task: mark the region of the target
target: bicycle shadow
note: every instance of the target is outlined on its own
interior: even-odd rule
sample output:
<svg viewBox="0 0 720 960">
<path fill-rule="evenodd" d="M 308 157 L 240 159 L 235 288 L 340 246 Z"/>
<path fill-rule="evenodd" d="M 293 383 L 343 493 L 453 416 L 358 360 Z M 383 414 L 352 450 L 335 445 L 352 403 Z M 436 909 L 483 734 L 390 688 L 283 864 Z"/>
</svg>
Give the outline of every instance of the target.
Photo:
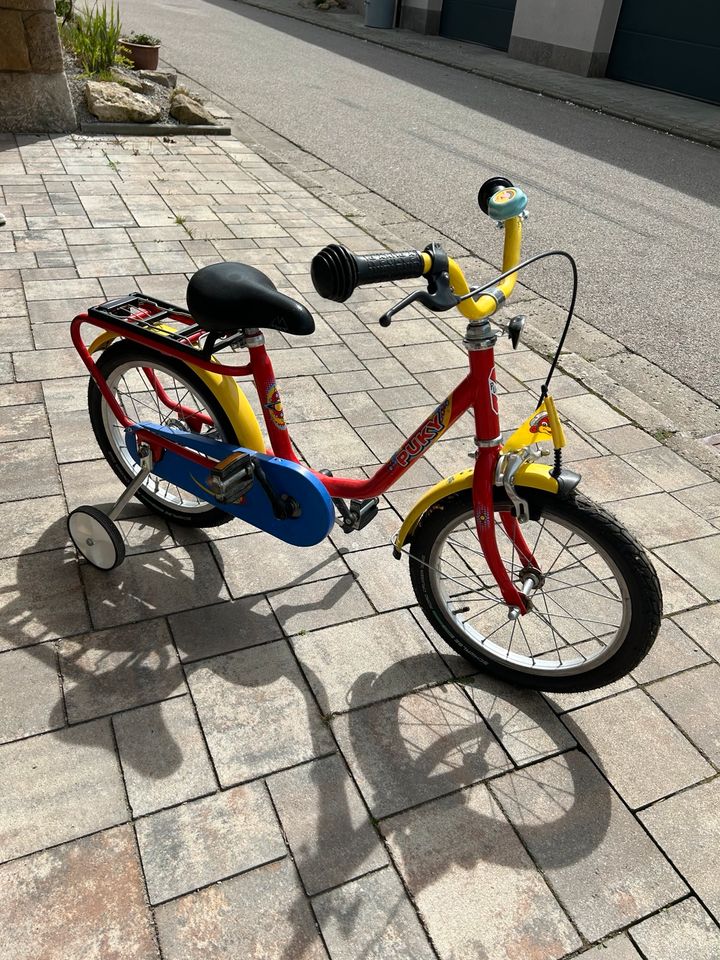
<svg viewBox="0 0 720 960">
<path fill-rule="evenodd" d="M 171 600 L 186 591 L 191 600 L 199 581 L 205 584 L 197 607 L 208 612 L 195 624 L 192 651 L 183 661 L 214 666 L 216 656 L 257 647 L 260 658 L 263 644 L 282 637 L 275 615 L 268 605 L 226 599 L 221 553 L 208 554 L 209 537 L 201 530 L 193 531 L 192 543 L 185 547 L 169 546 L 166 524 L 148 515 L 121 523 L 125 537 L 134 526 L 130 539 L 143 545 L 129 552 L 124 564 L 108 574 L 77 563 L 73 550 L 57 549 L 66 531 L 64 517 L 48 526 L 36 543 L 17 558 L 14 582 L 0 586 L 0 648 L 22 650 L 56 671 L 62 680 L 57 700 L 49 710 L 41 732 L 57 732 L 70 726 L 77 732 L 87 730 L 87 744 L 97 744 L 96 721 L 141 708 L 145 728 L 153 732 L 153 750 L 142 739 L 122 738 L 122 763 L 148 778 L 159 780 L 176 773 L 183 761 L 182 748 L 163 717 L 163 705 L 173 698 L 189 694 L 165 617 L 176 613 Z M 304 612 L 331 609 L 352 586 L 353 576 L 349 574 L 328 581 L 325 595 L 311 603 L 283 604 L 276 611 L 281 620 Z M 273 668 L 243 678 L 248 686 L 274 683 L 287 675 Z M 286 589 L 318 576 L 334 555 L 308 569 L 286 585 Z M 217 611 L 225 617 L 222 648 L 211 648 L 217 637 Z M 318 714 L 310 689 L 302 685 L 307 712 Z M 62 589 L 56 598 L 50 581 L 54 573 L 60 575 Z M 86 600 L 100 625 L 95 629 L 87 613 Z M 296 683 L 296 675 L 288 670 L 287 678 Z M 161 607 L 168 596 L 171 609 Z M 198 609 L 186 602 L 187 612 Z M 57 649 L 57 662 L 49 648 Z"/>
</svg>

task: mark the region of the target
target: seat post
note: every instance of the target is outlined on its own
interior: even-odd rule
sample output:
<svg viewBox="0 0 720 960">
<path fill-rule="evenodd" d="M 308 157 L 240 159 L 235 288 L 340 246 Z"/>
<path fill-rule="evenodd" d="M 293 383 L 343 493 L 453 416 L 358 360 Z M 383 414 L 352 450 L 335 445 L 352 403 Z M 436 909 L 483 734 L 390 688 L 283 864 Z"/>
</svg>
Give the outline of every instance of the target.
<svg viewBox="0 0 720 960">
<path fill-rule="evenodd" d="M 249 350 L 251 369 L 273 454 L 287 460 L 299 463 L 292 446 L 284 416 L 284 411 L 271 360 L 266 350 L 264 336 L 261 330 L 254 328 L 247 328 L 245 343 Z"/>
</svg>

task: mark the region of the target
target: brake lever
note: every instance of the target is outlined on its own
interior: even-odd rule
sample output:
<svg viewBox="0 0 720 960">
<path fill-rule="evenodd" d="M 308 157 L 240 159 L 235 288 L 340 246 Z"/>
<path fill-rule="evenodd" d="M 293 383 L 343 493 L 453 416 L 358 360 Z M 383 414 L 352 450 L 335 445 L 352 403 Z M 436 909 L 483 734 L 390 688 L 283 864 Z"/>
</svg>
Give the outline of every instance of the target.
<svg viewBox="0 0 720 960">
<path fill-rule="evenodd" d="M 454 293 L 450 284 L 448 257 L 439 245 L 432 243 L 425 250 L 433 257 L 434 271 L 428 275 L 428 283 L 427 290 L 417 290 L 405 297 L 380 317 L 379 322 L 381 326 L 386 327 L 391 324 L 392 317 L 411 304 L 417 301 L 433 312 L 444 312 L 458 305 L 462 299 Z"/>
</svg>

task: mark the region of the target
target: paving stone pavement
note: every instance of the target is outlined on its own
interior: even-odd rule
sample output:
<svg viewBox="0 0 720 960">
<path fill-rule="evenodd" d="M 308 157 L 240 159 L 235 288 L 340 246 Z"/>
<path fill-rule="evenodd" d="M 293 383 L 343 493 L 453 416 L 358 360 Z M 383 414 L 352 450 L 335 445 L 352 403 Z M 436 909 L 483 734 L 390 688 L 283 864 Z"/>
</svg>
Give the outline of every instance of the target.
<svg viewBox="0 0 720 960">
<path fill-rule="evenodd" d="M 665 618 L 657 645 L 630 677 L 592 693 L 541 696 L 477 674 L 434 636 L 414 601 L 405 564 L 393 561 L 389 545 L 402 516 L 426 485 L 468 463 L 473 424 L 461 421 L 385 500 L 375 524 L 348 537 L 338 532 L 310 551 L 292 550 L 239 522 L 208 531 L 177 530 L 133 503 L 121 524 L 130 557 L 109 575 L 78 563 L 66 535 L 65 513 L 81 502 L 107 504 L 121 491 L 91 436 L 86 409 L 86 379 L 68 342 L 68 321 L 93 302 L 137 289 L 182 303 L 188 274 L 222 258 L 250 261 L 316 313 L 317 334 L 298 345 L 277 332 L 268 337 L 299 449 L 316 464 L 366 475 L 453 385 L 465 363 L 459 322 L 413 310 L 385 330 L 376 321 L 404 286 L 364 288 L 345 305 L 322 302 L 308 281 L 310 257 L 330 239 L 364 251 L 379 250 L 388 234 L 364 230 L 238 140 L 0 137 L 0 304 L 0 957 L 105 960 L 280 958 L 494 960 L 708 960 L 720 956 L 720 776 L 720 485 L 639 428 L 630 410 L 588 393 L 566 370 L 558 378 L 558 404 L 568 423 L 569 459 L 584 475 L 585 489 L 627 523 L 651 551 L 665 592 Z M 505 428 L 525 418 L 547 361 L 503 342 L 497 361 Z M 531 324 L 539 330 L 555 309 L 534 301 Z"/>
</svg>

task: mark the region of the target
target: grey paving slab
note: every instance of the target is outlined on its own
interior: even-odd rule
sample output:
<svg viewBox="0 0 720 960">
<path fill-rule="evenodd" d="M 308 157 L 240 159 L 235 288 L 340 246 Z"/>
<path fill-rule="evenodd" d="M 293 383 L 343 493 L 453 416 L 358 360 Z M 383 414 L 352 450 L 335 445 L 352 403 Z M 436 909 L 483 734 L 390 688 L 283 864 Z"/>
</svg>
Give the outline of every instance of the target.
<svg viewBox="0 0 720 960">
<path fill-rule="evenodd" d="M 308 894 L 313 895 L 346 882 L 387 864 L 387 855 L 362 801 L 340 757 L 336 755 L 316 760 L 268 778 L 268 786 L 304 886 Z"/>
<path fill-rule="evenodd" d="M 710 600 L 720 600 L 720 533 L 697 540 L 692 540 L 682 543 L 677 543 L 658 549 L 657 554 L 694 587 Z"/>
<path fill-rule="evenodd" d="M 417 602 L 410 579 L 409 568 L 406 562 L 396 560 L 389 545 L 384 545 L 375 549 L 370 549 L 355 553 L 347 558 L 348 565 L 358 579 L 359 584 L 368 596 L 376 609 L 382 612 L 412 605 Z"/>
<path fill-rule="evenodd" d="M 665 490 L 674 491 L 706 483 L 709 477 L 673 451 L 663 445 L 650 449 L 627 454 L 626 461 Z"/>
<path fill-rule="evenodd" d="M 81 635 L 59 641 L 58 648 L 63 687 L 69 722 L 74 723 L 159 700 L 178 694 L 185 689 L 184 679 L 167 625 L 163 619 L 154 620 Z"/>
<path fill-rule="evenodd" d="M 112 720 L 129 801 L 133 815 L 137 817 L 213 792 L 217 785 L 203 736 L 190 698 L 182 696 L 116 715 Z"/>
<path fill-rule="evenodd" d="M 565 398 L 558 402 L 558 408 L 562 417 L 566 417 L 577 426 L 589 432 L 597 431 L 627 424 L 628 420 L 598 397 L 588 394 L 579 397 Z"/>
<path fill-rule="evenodd" d="M 33 404 L 19 405 L 4 407 L 0 410 L 0 442 L 11 440 L 32 440 L 48 437 L 50 433 L 46 414 L 44 408 L 41 404 Z"/>
<path fill-rule="evenodd" d="M 300 584 L 342 575 L 348 571 L 331 543 L 326 540 L 311 548 L 299 548 L 275 539 L 263 532 L 254 532 L 242 536 L 216 541 L 213 546 L 232 596 L 236 598 L 280 589 Z"/>
<path fill-rule="evenodd" d="M 3 443 L 2 448 L 2 460 L 0 464 L 0 502 L 25 500 L 30 497 L 40 497 L 61 493 L 53 447 L 50 439 L 38 439 Z"/>
<path fill-rule="evenodd" d="M 720 604 L 709 604 L 679 614 L 672 619 L 705 650 L 718 661 L 720 661 Z"/>
<path fill-rule="evenodd" d="M 51 380 L 43 382 L 43 391 L 58 463 L 74 462 L 97 459 L 99 453 L 98 446 L 90 425 L 87 409 L 87 378 L 70 377 Z"/>
<path fill-rule="evenodd" d="M 65 722 L 56 650 L 52 642 L 34 646 L 29 649 L 10 651 L 0 654 L 0 744 L 64 726 Z"/>
<path fill-rule="evenodd" d="M 0 407 L 42 403 L 43 399 L 41 385 L 36 383 L 8 383 L 0 386 Z"/>
<path fill-rule="evenodd" d="M 575 740 L 538 693 L 509 685 L 488 675 L 479 675 L 462 686 L 515 764 L 521 766 L 538 760 L 543 757 L 575 746 Z"/>
<path fill-rule="evenodd" d="M 408 611 L 397 611 L 313 632 L 293 639 L 293 647 L 324 713 L 341 712 L 401 694 L 424 685 L 449 679 L 449 671 L 432 647 L 423 632 Z"/>
<path fill-rule="evenodd" d="M 0 826 L 0 862 L 17 857 L 121 823 L 129 819 L 120 769 L 115 752 L 109 721 L 96 721 L 0 746 L 0 794 L 3 798 L 3 817 Z"/>
<path fill-rule="evenodd" d="M 711 525 L 681 504 L 667 493 L 659 493 L 646 496 L 634 497 L 614 502 L 610 510 L 647 547 L 658 547 L 691 539 L 708 536 L 715 532 Z"/>
<path fill-rule="evenodd" d="M 225 786 L 272 772 L 334 751 L 334 745 L 305 681 L 290 650 L 284 640 L 261 647 L 237 652 L 188 665 L 186 670 L 190 687 L 221 784 Z"/>
<path fill-rule="evenodd" d="M 387 869 L 378 871 L 314 898 L 313 907 L 332 960 L 355 960 L 361 956 L 365 960 L 430 960 L 435 956 L 414 910 L 394 870 Z"/>
<path fill-rule="evenodd" d="M 607 503 L 658 492 L 662 489 L 656 483 L 628 464 L 627 460 L 613 455 L 584 459 L 582 468 L 583 490 L 589 497 L 599 503 Z"/>
<path fill-rule="evenodd" d="M 437 800 L 389 820 L 383 826 L 392 853 L 441 959 L 473 960 L 482 955 L 504 960 L 530 955 L 539 960 L 562 957 L 581 946 L 581 941 L 517 837 L 515 832 L 484 785 L 478 785 L 465 792 Z"/>
<path fill-rule="evenodd" d="M 686 960 L 715 960 L 720 954 L 720 928 L 695 898 L 690 898 L 666 909 L 630 929 L 630 935 L 635 943 L 642 951 L 647 960 L 673 960 L 678 957 L 682 957 Z"/>
<path fill-rule="evenodd" d="M 3 604 L 0 616 L 0 651 L 84 632 L 90 627 L 86 603 L 83 594 L 76 561 L 69 551 L 51 550 L 0 560 L 0 591 L 3 597 Z M 43 540 L 39 540 L 39 549 L 43 549 Z M 52 531 L 48 536 L 51 540 L 55 537 Z"/>
<path fill-rule="evenodd" d="M 296 957 L 305 960 L 326 960 L 327 956 L 300 884 L 290 863 L 286 860 L 262 867 L 159 907 L 155 912 L 163 960 L 227 960 L 238 957 Z"/>
<path fill-rule="evenodd" d="M 696 895 L 712 914 L 716 922 L 720 922 L 720 874 L 717 869 L 717 852 L 720 846 L 720 778 L 716 777 L 711 781 L 701 784 L 655 804 L 638 815 L 650 833 L 686 880 Z"/>
<path fill-rule="evenodd" d="M 651 559 L 656 572 L 660 581 L 663 597 L 663 610 L 665 614 L 674 614 L 705 603 L 706 599 L 684 579 L 676 573 L 655 554 Z"/>
<path fill-rule="evenodd" d="M 347 573 L 342 577 L 334 577 L 330 580 L 319 580 L 313 583 L 306 583 L 270 594 L 270 604 L 284 632 L 289 635 L 300 634 L 352 620 L 370 616 L 374 612 L 363 592 L 353 580 L 352 574 Z"/>
<path fill-rule="evenodd" d="M 579 956 L 586 960 L 643 960 L 635 948 L 630 940 L 625 934 L 621 934 L 594 947 L 586 951 L 582 952 Z"/>
<path fill-rule="evenodd" d="M 720 482 L 711 482 L 684 489 L 676 492 L 675 496 L 684 504 L 704 518 L 712 520 L 720 518 Z"/>
<path fill-rule="evenodd" d="M 713 769 L 641 690 L 630 690 L 611 698 L 576 710 L 564 720 L 571 732 L 596 761 L 603 772 L 631 808 L 643 806 L 712 775 Z"/>
<path fill-rule="evenodd" d="M 716 767 L 720 765 L 720 702 L 718 696 L 720 681 L 720 664 L 709 664 L 660 681 L 648 687 L 648 692 L 671 719 Z"/>
<path fill-rule="evenodd" d="M 543 693 L 542 695 L 553 707 L 557 713 L 561 714 L 598 701 L 608 699 L 621 692 L 635 688 L 637 685 L 631 676 L 627 675 L 614 683 L 588 691 L 567 693 Z"/>
<path fill-rule="evenodd" d="M 67 512 L 63 498 L 59 496 L 47 496 L 34 499 L 0 503 L 0 529 L 4 533 L 0 542 L 0 557 L 10 557 L 29 554 L 36 551 L 63 547 L 69 541 L 65 521 Z"/>
<path fill-rule="evenodd" d="M 639 665 L 631 674 L 638 683 L 644 684 L 682 671 L 709 661 L 709 656 L 700 646 L 692 641 L 672 620 L 665 618 L 662 622 L 660 631 L 650 651 Z"/>
<path fill-rule="evenodd" d="M 169 621 L 180 659 L 188 662 L 273 641 L 281 637 L 282 632 L 266 599 L 261 596 L 252 596 L 170 615 Z"/>
<path fill-rule="evenodd" d="M 3 955 L 6 960 L 34 960 L 59 957 L 69 960 L 106 957 L 115 960 L 156 960 L 158 954 L 153 924 L 145 899 L 144 884 L 131 827 L 118 827 L 0 867 L 0 927 L 2 931 Z"/>
<path fill-rule="evenodd" d="M 293 440 L 297 445 L 306 463 L 314 469 L 329 469 L 334 472 L 376 463 L 378 459 L 351 426 L 342 419 L 298 423 L 293 431 Z M 352 378 L 346 374 L 342 374 L 348 382 Z"/>
<path fill-rule="evenodd" d="M 106 628 L 143 620 L 150 616 L 159 616 L 212 603 L 227 597 L 227 592 L 207 544 L 197 544 L 127 557 L 121 566 L 110 572 L 100 571 L 86 563 L 80 567 L 94 627 Z"/>
<path fill-rule="evenodd" d="M 588 758 L 575 750 L 492 781 L 490 789 L 570 917 L 587 940 L 596 941 L 684 895 L 688 890 L 668 861 L 660 852 Z"/>
<path fill-rule="evenodd" d="M 495 775 L 511 767 L 509 760 L 468 699 L 457 686 L 450 684 L 406 695 L 399 699 L 380 702 L 335 718 L 332 725 L 339 744 L 364 797 L 374 816 L 383 817 Z"/>
<path fill-rule="evenodd" d="M 138 843 L 150 900 L 154 905 L 285 856 L 287 851 L 265 787 L 261 782 L 218 793 L 141 819 L 136 825 Z"/>
</svg>

